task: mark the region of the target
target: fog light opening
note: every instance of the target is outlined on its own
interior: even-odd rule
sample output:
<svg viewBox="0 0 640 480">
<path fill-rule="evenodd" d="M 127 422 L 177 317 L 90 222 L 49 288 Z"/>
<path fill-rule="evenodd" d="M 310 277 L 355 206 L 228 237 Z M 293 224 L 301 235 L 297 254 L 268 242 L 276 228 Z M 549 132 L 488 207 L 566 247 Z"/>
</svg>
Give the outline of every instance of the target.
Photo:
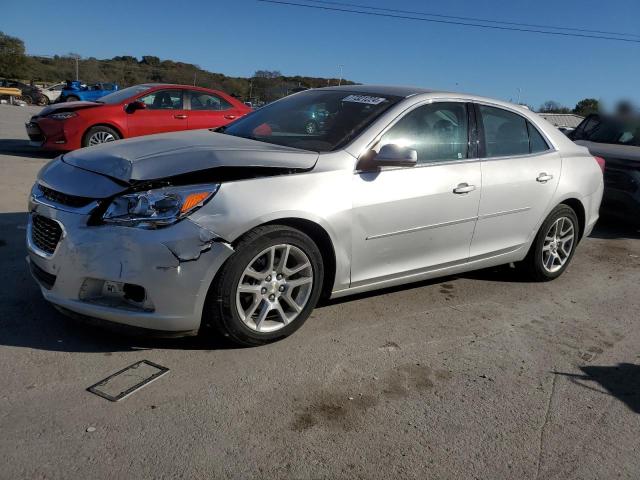
<svg viewBox="0 0 640 480">
<path fill-rule="evenodd" d="M 138 303 L 142 303 L 146 297 L 146 293 L 144 287 L 135 284 L 125 283 L 123 287 L 124 297 L 126 299 Z"/>
</svg>

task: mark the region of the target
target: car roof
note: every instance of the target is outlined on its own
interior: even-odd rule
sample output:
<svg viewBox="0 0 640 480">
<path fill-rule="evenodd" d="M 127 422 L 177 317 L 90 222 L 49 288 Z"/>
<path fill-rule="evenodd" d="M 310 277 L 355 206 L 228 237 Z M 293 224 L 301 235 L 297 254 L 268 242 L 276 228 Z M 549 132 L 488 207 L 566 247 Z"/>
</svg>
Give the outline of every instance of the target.
<svg viewBox="0 0 640 480">
<path fill-rule="evenodd" d="M 332 90 L 361 93 L 373 93 L 392 96 L 403 97 L 407 98 L 419 94 L 442 93 L 448 93 L 441 91 L 409 86 L 374 85 L 345 85 L 339 86 L 324 87 L 319 90 Z"/>
<path fill-rule="evenodd" d="M 195 89 L 208 90 L 219 91 L 211 88 L 182 84 L 162 83 L 144 83 L 137 86 L 145 86 L 150 88 L 165 87 L 184 88 Z"/>
</svg>

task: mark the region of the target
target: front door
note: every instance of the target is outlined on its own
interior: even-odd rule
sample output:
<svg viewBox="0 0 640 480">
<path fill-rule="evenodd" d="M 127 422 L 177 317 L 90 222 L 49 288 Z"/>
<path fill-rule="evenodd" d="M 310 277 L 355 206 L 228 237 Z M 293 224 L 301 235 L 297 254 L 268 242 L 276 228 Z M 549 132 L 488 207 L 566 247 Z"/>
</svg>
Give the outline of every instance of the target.
<svg viewBox="0 0 640 480">
<path fill-rule="evenodd" d="M 146 105 L 146 109 L 138 109 L 132 112 L 127 115 L 128 133 L 129 137 L 183 130 L 187 130 L 189 112 L 184 109 L 183 95 L 183 91 L 178 89 L 168 89 L 164 90 L 158 90 L 142 96 L 137 99 Z"/>
<path fill-rule="evenodd" d="M 535 233 L 556 191 L 561 171 L 561 158 L 549 145 L 535 126 L 519 114 L 497 107 L 478 105 L 479 122 L 485 158 L 481 161 L 483 188 L 476 228 L 471 248 L 471 257 L 493 255 L 515 250 L 529 242 Z"/>
<path fill-rule="evenodd" d="M 480 199 L 481 187 L 481 169 L 474 152 L 469 152 L 469 120 L 466 104 L 461 102 L 440 102 L 417 107 L 405 115 L 382 136 L 374 150 L 386 144 L 395 144 L 416 149 L 419 163 L 414 167 L 386 168 L 377 171 L 355 172 L 353 185 L 353 241 L 351 286 L 385 281 L 467 261 Z"/>
</svg>

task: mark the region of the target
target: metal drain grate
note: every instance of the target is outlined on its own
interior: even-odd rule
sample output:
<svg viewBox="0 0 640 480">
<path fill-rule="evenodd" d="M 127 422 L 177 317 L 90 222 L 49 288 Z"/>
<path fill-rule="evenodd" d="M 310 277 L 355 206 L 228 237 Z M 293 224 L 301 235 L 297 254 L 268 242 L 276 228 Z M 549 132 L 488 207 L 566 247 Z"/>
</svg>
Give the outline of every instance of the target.
<svg viewBox="0 0 640 480">
<path fill-rule="evenodd" d="M 88 391 L 111 401 L 116 402 L 123 399 L 129 395 L 152 382 L 169 371 L 169 369 L 154 363 L 147 360 L 142 360 L 131 365 L 113 374 L 88 388 Z"/>
</svg>

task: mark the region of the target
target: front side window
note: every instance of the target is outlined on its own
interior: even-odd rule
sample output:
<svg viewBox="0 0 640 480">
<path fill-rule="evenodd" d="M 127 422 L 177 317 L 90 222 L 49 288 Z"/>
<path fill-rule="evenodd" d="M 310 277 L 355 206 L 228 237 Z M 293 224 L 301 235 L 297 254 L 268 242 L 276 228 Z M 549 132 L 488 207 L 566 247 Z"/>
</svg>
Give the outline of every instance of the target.
<svg viewBox="0 0 640 480">
<path fill-rule="evenodd" d="M 232 109 L 234 106 L 224 99 L 216 95 L 198 91 L 190 91 L 191 110 L 212 110 L 217 111 Z"/>
<path fill-rule="evenodd" d="M 147 105 L 147 109 L 152 110 L 179 110 L 183 109 L 182 90 L 158 90 L 140 98 L 139 101 L 140 101 Z"/>
<path fill-rule="evenodd" d="M 383 135 L 379 145 L 394 144 L 416 150 L 418 163 L 428 163 L 455 160 L 466 159 L 468 150 L 468 124 L 467 109 L 465 103 L 442 102 L 419 107 L 408 113 Z"/>
<path fill-rule="evenodd" d="M 526 121 L 521 115 L 498 108 L 479 105 L 484 132 L 485 140 L 486 157 L 496 157 L 526 155 L 530 153 L 529 146 L 529 139 Z"/>
</svg>

